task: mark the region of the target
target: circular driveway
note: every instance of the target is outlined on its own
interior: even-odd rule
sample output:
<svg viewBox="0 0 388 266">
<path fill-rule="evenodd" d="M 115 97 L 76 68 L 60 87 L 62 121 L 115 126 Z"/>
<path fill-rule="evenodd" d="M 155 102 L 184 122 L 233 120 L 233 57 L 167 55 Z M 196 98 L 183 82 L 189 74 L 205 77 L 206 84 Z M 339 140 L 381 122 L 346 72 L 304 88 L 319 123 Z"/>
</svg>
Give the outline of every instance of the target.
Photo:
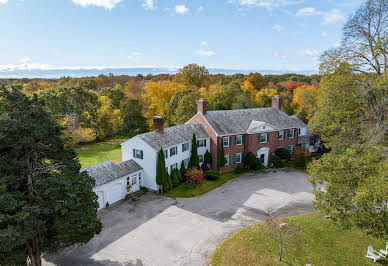
<svg viewBox="0 0 388 266">
<path fill-rule="evenodd" d="M 225 238 L 247 226 L 265 220 L 268 216 L 268 212 L 275 212 L 282 216 L 290 216 L 314 211 L 312 204 L 313 197 L 311 184 L 307 181 L 308 175 L 291 170 L 286 170 L 262 174 L 248 174 L 235 179 L 212 191 L 200 197 L 185 199 L 181 198 L 173 199 L 146 193 L 138 202 L 123 201 L 99 212 L 104 227 L 101 233 L 93 238 L 86 246 L 76 246 L 63 250 L 57 254 L 44 256 L 44 265 L 194 265 L 204 265 L 214 250 Z"/>
</svg>

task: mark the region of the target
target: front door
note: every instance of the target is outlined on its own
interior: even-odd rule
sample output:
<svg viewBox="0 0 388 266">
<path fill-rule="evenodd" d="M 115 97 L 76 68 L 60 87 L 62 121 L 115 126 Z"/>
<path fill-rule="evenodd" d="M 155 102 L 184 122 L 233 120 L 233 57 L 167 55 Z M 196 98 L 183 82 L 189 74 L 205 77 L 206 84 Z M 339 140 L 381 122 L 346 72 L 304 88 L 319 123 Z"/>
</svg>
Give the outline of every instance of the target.
<svg viewBox="0 0 388 266">
<path fill-rule="evenodd" d="M 268 147 L 262 147 L 257 150 L 257 158 L 259 158 L 262 162 L 265 167 L 269 166 L 268 165 L 269 149 Z"/>
</svg>

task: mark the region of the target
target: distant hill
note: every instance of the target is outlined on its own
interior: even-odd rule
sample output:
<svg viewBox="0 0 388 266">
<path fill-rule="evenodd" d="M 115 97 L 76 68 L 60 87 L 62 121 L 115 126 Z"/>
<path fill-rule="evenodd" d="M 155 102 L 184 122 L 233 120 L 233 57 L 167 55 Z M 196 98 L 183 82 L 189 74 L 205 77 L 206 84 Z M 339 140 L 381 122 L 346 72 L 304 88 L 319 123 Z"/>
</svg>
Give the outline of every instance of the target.
<svg viewBox="0 0 388 266">
<path fill-rule="evenodd" d="M 117 76 L 122 75 L 136 76 L 138 74 L 146 75 L 151 74 L 155 75 L 163 73 L 172 74 L 179 72 L 179 67 L 132 67 L 114 68 L 110 68 L 71 68 L 39 69 L 28 68 L 24 69 L 13 68 L 7 69 L 6 68 L 0 69 L 0 78 L 59 78 L 64 76 L 75 77 L 97 76 L 101 74 L 107 75 L 111 73 Z M 247 69 L 237 69 L 215 68 L 207 68 L 211 74 L 224 74 L 228 75 L 237 73 L 248 74 L 251 72 L 259 72 L 264 75 L 271 74 L 282 74 L 291 73 L 307 75 L 317 74 L 317 71 L 311 70 L 298 71 L 296 70 L 269 70 Z"/>
</svg>

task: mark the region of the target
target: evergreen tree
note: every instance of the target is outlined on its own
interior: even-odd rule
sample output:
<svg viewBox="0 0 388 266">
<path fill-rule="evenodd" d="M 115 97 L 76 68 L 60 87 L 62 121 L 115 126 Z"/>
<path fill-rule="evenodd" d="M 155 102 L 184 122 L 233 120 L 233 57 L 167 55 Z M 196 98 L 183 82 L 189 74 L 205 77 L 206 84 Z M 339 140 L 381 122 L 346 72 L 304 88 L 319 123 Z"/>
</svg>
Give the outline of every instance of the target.
<svg viewBox="0 0 388 266">
<path fill-rule="evenodd" d="M 41 253 L 46 252 L 54 252 L 61 248 L 70 246 L 77 243 L 85 244 L 97 233 L 101 231 L 101 223 L 97 217 L 98 202 L 96 194 L 92 191 L 95 181 L 85 172 L 80 172 L 81 167 L 74 150 L 65 147 L 61 133 L 62 128 L 57 124 L 43 108 L 43 102 L 38 99 L 36 95 L 29 99 L 17 89 L 8 90 L 3 87 L 0 91 L 0 225 L 0 265 L 25 265 L 28 256 L 31 261 L 31 265 L 41 265 Z"/>
<path fill-rule="evenodd" d="M 181 180 L 182 182 L 186 180 L 186 176 L 185 175 L 187 170 L 185 166 L 184 161 L 182 161 L 181 164 L 180 170 L 181 176 Z"/>
<path fill-rule="evenodd" d="M 199 158 L 198 154 L 197 143 L 195 133 L 193 134 L 192 143 L 192 147 L 190 159 L 189 163 L 188 168 L 192 168 L 194 166 L 199 168 Z"/>
<path fill-rule="evenodd" d="M 207 150 L 204 156 L 204 163 L 208 165 L 211 165 L 212 161 L 212 157 L 210 152 Z"/>
<path fill-rule="evenodd" d="M 222 170 L 223 165 L 224 167 L 226 163 L 227 162 L 225 156 L 224 152 L 224 148 L 222 144 L 223 143 L 221 143 L 219 151 L 217 160 L 217 164 L 220 170 L 220 174 Z"/>
<path fill-rule="evenodd" d="M 164 152 L 162 148 L 161 147 L 158 153 L 158 158 L 156 172 L 156 181 L 157 183 L 160 187 L 161 192 L 163 193 L 165 182 L 166 184 L 166 174 L 165 161 Z"/>
<path fill-rule="evenodd" d="M 118 133 L 124 136 L 132 137 L 134 135 L 146 132 L 148 129 L 148 125 L 146 120 L 142 114 L 142 107 L 137 99 L 128 99 L 123 101 L 120 107 L 120 116 L 122 123 L 119 129 Z"/>
</svg>

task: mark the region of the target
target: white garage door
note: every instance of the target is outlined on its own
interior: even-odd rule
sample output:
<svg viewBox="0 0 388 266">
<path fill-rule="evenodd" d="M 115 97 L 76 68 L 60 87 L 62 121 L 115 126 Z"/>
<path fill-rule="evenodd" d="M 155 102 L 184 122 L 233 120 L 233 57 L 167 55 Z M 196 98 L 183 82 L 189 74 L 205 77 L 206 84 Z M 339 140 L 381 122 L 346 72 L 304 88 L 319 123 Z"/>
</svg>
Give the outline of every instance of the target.
<svg viewBox="0 0 388 266">
<path fill-rule="evenodd" d="M 104 204 L 104 195 L 102 191 L 98 191 L 100 192 L 96 192 L 96 193 L 98 197 L 98 201 L 99 207 L 98 209 L 101 209 L 105 207 Z"/>
<path fill-rule="evenodd" d="M 122 184 L 117 184 L 113 185 L 111 190 L 107 193 L 109 193 L 109 201 L 111 204 L 116 202 L 122 199 L 123 197 L 123 193 Z"/>
</svg>

